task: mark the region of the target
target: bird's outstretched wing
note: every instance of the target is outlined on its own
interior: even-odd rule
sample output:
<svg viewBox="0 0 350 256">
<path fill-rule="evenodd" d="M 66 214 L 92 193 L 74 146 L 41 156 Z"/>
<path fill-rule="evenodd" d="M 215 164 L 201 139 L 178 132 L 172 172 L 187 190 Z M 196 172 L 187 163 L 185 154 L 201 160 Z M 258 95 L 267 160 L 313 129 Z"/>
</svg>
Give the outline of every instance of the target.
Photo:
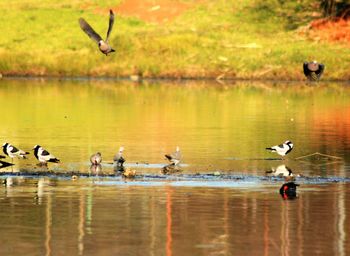
<svg viewBox="0 0 350 256">
<path fill-rule="evenodd" d="M 82 18 L 79 18 L 79 23 L 82 30 L 93 40 L 97 43 L 99 43 L 102 39 L 100 35 L 96 33 L 92 27 Z"/>
<path fill-rule="evenodd" d="M 112 30 L 114 22 L 114 14 L 112 10 L 110 10 L 109 25 L 106 38 L 106 42 L 108 42 L 109 36 Z"/>
</svg>

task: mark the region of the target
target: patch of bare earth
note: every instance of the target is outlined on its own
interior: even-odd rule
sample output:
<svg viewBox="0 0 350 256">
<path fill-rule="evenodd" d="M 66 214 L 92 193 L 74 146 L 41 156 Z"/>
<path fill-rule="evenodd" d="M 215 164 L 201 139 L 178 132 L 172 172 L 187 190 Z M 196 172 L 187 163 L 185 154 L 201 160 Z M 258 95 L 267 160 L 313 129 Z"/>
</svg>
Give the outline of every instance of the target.
<svg viewBox="0 0 350 256">
<path fill-rule="evenodd" d="M 338 42 L 342 42 L 346 44 L 350 47 L 350 19 L 341 19 L 333 20 L 323 19 L 319 19 L 310 23 L 309 30 L 305 31 L 308 36 L 315 40 L 321 41 Z"/>
<path fill-rule="evenodd" d="M 135 17 L 146 22 L 154 23 L 159 24 L 172 20 L 194 6 L 204 0 L 194 0 L 190 3 L 186 3 L 176 0 L 125 0 L 119 5 L 111 8 L 119 15 L 133 17 Z M 95 9 L 95 12 L 103 14 L 108 13 L 108 9 L 102 9 L 98 8 L 100 9 Z"/>
</svg>

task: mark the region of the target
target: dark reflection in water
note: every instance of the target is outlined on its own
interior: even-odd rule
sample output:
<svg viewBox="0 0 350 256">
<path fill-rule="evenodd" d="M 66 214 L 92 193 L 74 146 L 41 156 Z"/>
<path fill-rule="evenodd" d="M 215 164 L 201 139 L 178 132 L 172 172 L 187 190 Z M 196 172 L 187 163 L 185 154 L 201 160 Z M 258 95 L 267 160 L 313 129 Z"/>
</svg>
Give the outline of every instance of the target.
<svg viewBox="0 0 350 256">
<path fill-rule="evenodd" d="M 164 183 L 157 187 L 136 185 L 132 182 L 119 185 L 104 186 L 96 184 L 97 179 L 61 180 L 51 180 L 47 178 L 29 179 L 10 177 L 10 181 L 0 189 L 0 224 L 2 229 L 0 255 L 194 255 L 309 255 L 313 253 L 324 255 L 346 255 L 350 254 L 349 229 L 350 200 L 348 196 L 350 189 L 349 184 L 302 185 L 298 189 L 298 198 L 294 200 L 283 200 L 279 194 L 280 184 L 258 184 L 252 187 L 243 186 L 234 188 L 182 187 Z"/>
</svg>

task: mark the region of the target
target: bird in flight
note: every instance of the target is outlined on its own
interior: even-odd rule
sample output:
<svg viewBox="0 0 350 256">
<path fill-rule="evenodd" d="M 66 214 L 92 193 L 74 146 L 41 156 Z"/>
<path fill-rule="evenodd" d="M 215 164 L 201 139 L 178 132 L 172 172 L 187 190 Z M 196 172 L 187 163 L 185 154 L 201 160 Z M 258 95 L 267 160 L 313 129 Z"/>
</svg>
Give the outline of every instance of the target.
<svg viewBox="0 0 350 256">
<path fill-rule="evenodd" d="M 311 81 L 318 81 L 321 77 L 323 73 L 325 67 L 324 64 L 319 63 L 315 60 L 311 62 L 305 62 L 303 63 L 303 67 L 304 75 Z"/>
<path fill-rule="evenodd" d="M 104 41 L 99 34 L 95 32 L 95 31 L 83 18 L 79 18 L 79 23 L 81 28 L 91 39 L 97 43 L 100 51 L 107 56 L 110 52 L 115 52 L 115 50 L 109 45 L 108 40 L 113 27 L 114 21 L 114 14 L 112 10 L 110 10 L 109 20 L 109 24 L 107 33 L 106 38 Z"/>
</svg>

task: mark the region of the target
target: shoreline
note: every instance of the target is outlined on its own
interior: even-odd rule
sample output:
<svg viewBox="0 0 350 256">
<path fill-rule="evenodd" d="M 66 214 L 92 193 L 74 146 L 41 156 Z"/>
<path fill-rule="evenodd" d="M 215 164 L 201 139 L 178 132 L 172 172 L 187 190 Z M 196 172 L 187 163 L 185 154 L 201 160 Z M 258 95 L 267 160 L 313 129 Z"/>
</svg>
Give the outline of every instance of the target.
<svg viewBox="0 0 350 256">
<path fill-rule="evenodd" d="M 132 76 L 70 76 L 42 75 L 44 76 L 36 75 L 0 75 L 0 81 L 3 80 L 43 80 L 84 81 L 122 81 L 140 83 L 144 81 L 149 82 L 157 82 L 161 81 L 168 82 L 185 82 L 189 81 L 210 82 L 215 82 L 221 84 L 227 82 L 257 82 L 274 83 L 278 82 L 291 83 L 297 83 L 304 82 L 310 84 L 317 84 L 326 82 L 331 83 L 337 83 L 350 84 L 350 80 L 346 79 L 322 79 L 317 82 L 311 82 L 306 79 L 286 79 L 278 78 L 274 79 L 268 78 L 238 78 L 240 77 L 232 78 L 228 77 L 219 79 L 214 77 L 173 77 L 169 76 L 149 77 L 140 77 L 136 78 Z"/>
</svg>

